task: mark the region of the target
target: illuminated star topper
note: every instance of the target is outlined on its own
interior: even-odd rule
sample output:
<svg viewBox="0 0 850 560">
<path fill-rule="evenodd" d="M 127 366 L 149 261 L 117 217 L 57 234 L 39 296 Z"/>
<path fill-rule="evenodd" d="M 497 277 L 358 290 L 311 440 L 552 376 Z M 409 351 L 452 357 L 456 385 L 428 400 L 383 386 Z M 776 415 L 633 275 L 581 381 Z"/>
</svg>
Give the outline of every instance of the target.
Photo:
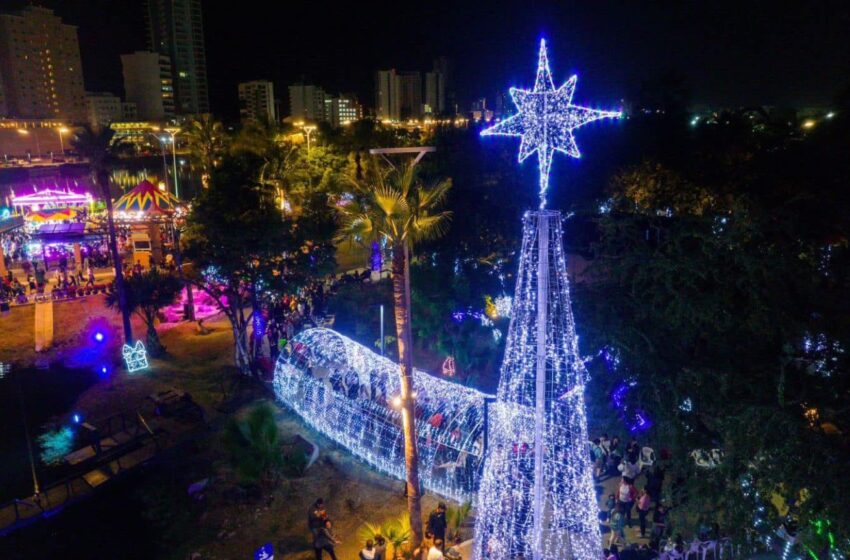
<svg viewBox="0 0 850 560">
<path fill-rule="evenodd" d="M 545 207 L 545 197 L 548 185 L 553 153 L 559 151 L 577 159 L 580 155 L 572 131 L 590 122 L 604 118 L 620 118 L 621 111 L 604 111 L 573 105 L 572 100 L 578 76 L 572 76 L 560 87 L 555 89 L 548 61 L 545 40 L 541 40 L 536 81 L 532 91 L 512 87 L 509 91 L 518 113 L 481 132 L 482 136 L 498 135 L 522 137 L 519 154 L 520 163 L 536 151 L 538 156 L 541 209 Z"/>
</svg>

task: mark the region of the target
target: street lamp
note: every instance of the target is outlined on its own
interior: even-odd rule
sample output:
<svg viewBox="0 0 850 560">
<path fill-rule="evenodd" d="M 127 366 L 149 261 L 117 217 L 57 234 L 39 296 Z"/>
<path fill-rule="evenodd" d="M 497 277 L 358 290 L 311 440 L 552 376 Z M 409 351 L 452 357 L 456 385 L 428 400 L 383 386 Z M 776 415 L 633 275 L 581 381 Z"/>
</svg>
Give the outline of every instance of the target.
<svg viewBox="0 0 850 560">
<path fill-rule="evenodd" d="M 165 146 L 166 138 L 156 135 L 155 132 L 146 133 L 152 136 L 159 142 L 161 149 L 161 153 L 163 161 L 163 177 L 167 187 L 167 163 L 165 150 Z M 156 128 L 152 130 L 157 131 L 160 129 Z"/>
<path fill-rule="evenodd" d="M 307 125 L 302 127 L 305 132 L 307 144 L 307 152 L 309 156 L 311 143 L 310 140 L 310 136 L 312 132 L 316 130 L 317 127 L 313 125 Z"/>
<path fill-rule="evenodd" d="M 173 161 L 174 183 L 175 196 L 179 199 L 179 185 L 177 173 L 176 146 L 176 136 L 180 131 L 181 129 L 177 127 L 169 127 L 162 129 L 166 132 L 171 135 Z"/>
<path fill-rule="evenodd" d="M 60 148 L 63 158 L 65 154 L 64 149 L 64 145 L 63 134 L 69 132 L 69 128 L 62 126 L 64 127 L 59 127 L 57 130 L 59 136 L 60 142 Z"/>
</svg>

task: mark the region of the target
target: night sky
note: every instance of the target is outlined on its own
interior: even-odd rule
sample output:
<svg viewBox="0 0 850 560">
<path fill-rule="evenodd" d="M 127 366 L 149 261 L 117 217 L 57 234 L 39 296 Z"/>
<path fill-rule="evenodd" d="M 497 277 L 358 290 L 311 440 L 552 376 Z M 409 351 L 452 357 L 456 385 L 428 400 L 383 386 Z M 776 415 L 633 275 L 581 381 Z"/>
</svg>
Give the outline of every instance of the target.
<svg viewBox="0 0 850 560">
<path fill-rule="evenodd" d="M 454 86 L 465 110 L 473 98 L 492 95 L 512 85 L 533 85 L 538 38 L 547 37 L 555 77 L 580 76 L 576 101 L 591 99 L 602 104 L 616 104 L 647 79 L 670 72 L 683 76 L 694 103 L 721 106 L 768 104 L 802 107 L 829 104 L 839 90 L 850 85 L 850 3 L 838 1 L 777 2 L 773 1 L 705 2 L 666 1 L 454 2 L 419 1 L 363 2 L 212 0 L 204 2 L 208 67 L 212 106 L 215 113 L 231 117 L 236 111 L 236 83 L 251 79 L 272 79 L 276 84 L 276 96 L 286 98 L 285 86 L 304 77 L 331 92 L 354 91 L 365 105 L 373 106 L 373 71 L 380 68 L 427 71 L 435 56 L 446 55 L 454 66 Z M 48 0 L 35 3 L 54 8 L 68 23 L 78 24 L 87 90 L 123 91 L 119 54 L 145 48 L 145 34 L 141 0 Z M 3 0 L 4 7 L 28 3 L 17 0 Z"/>
</svg>

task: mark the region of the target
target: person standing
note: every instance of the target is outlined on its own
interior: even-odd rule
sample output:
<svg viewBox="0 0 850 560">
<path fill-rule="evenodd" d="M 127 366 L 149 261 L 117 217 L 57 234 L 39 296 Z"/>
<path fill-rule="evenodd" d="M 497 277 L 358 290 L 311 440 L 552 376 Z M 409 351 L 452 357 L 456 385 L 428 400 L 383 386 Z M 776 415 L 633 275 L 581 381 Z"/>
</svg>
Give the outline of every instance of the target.
<svg viewBox="0 0 850 560">
<path fill-rule="evenodd" d="M 331 559 L 332 560 L 337 560 L 334 549 L 334 546 L 340 542 L 334 535 L 332 531 L 332 524 L 330 520 L 325 520 L 323 525 L 318 531 L 315 536 L 313 544 L 316 560 L 322 560 L 323 552 L 327 552 Z"/>
<path fill-rule="evenodd" d="M 645 490 L 641 490 L 637 502 L 637 507 L 640 524 L 640 532 L 642 538 L 646 537 L 646 525 L 647 517 L 650 511 L 651 505 L 651 499 L 649 495 Z"/>
<path fill-rule="evenodd" d="M 363 549 L 359 553 L 359 560 L 375 560 L 376 556 L 376 552 L 374 544 L 372 540 L 367 540 Z"/>
<path fill-rule="evenodd" d="M 631 480 L 624 476 L 618 489 L 618 498 L 619 506 L 622 510 L 627 524 L 631 529 L 631 511 L 637 496 L 636 490 Z"/>
<path fill-rule="evenodd" d="M 374 560 L 388 560 L 386 556 L 386 541 L 383 536 L 377 534 L 375 549 Z"/>
<path fill-rule="evenodd" d="M 437 507 L 429 516 L 426 529 L 431 534 L 435 540 L 439 540 L 441 544 L 441 550 L 445 539 L 447 526 L 446 515 L 446 507 L 445 503 L 440 502 Z"/>
<path fill-rule="evenodd" d="M 308 527 L 313 537 L 315 538 L 319 531 L 319 530 L 323 528 L 328 518 L 323 499 L 319 497 L 310 508 L 308 512 Z"/>
<path fill-rule="evenodd" d="M 432 545 L 428 551 L 427 560 L 444 560 L 444 556 L 442 550 L 444 545 L 444 541 L 438 538 L 435 538 Z"/>
</svg>

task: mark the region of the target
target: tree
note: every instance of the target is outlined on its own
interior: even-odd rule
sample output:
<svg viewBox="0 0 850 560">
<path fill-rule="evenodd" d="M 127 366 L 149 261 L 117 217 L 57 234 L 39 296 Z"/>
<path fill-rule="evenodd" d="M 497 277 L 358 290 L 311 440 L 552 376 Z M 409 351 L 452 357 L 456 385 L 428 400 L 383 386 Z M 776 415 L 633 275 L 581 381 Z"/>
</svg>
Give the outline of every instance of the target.
<svg viewBox="0 0 850 560">
<path fill-rule="evenodd" d="M 284 466 L 284 458 L 279 430 L 275 421 L 273 411 L 269 405 L 259 405 L 248 412 L 247 417 L 243 419 L 230 418 L 224 428 L 223 441 L 241 481 L 253 484 L 259 483 L 264 486 L 269 487 L 277 480 Z"/>
<path fill-rule="evenodd" d="M 181 289 L 181 282 L 177 277 L 160 271 L 155 268 L 141 274 L 134 274 L 127 278 L 125 283 L 126 295 L 126 307 L 128 311 L 137 313 L 147 327 L 147 342 L 146 347 L 149 353 L 154 356 L 161 356 L 165 350 L 158 337 L 155 327 L 155 323 L 159 312 L 163 307 L 173 304 Z M 114 308 L 120 305 L 119 298 L 113 293 L 109 293 L 106 299 L 106 305 Z"/>
<path fill-rule="evenodd" d="M 222 123 L 209 114 L 202 114 L 189 119 L 183 127 L 183 132 L 186 136 L 190 160 L 192 168 L 200 173 L 202 184 L 205 188 L 209 187 L 210 181 L 214 170 L 219 164 L 225 148 L 226 137 Z"/>
<path fill-rule="evenodd" d="M 249 155 L 226 157 L 212 179 L 211 187 L 200 194 L 187 218 L 184 236 L 185 254 L 192 262 L 191 280 L 214 299 L 230 321 L 234 337 L 236 367 L 243 373 L 250 373 L 252 368 L 248 339 L 248 329 L 266 294 L 291 290 L 326 272 L 332 260 L 332 250 L 322 235 L 330 236 L 330 229 L 325 235 L 317 223 L 321 217 L 310 213 L 296 220 L 284 216 L 275 203 L 275 191 L 270 185 L 258 182 L 257 177 L 262 161 Z"/>
<path fill-rule="evenodd" d="M 74 148 L 82 157 L 88 160 L 95 184 L 100 188 L 107 212 L 107 222 L 109 246 L 115 271 L 115 285 L 118 298 L 118 307 L 122 315 L 125 343 L 129 344 L 133 343 L 133 336 L 129 310 L 126 304 L 126 295 L 121 258 L 117 246 L 112 201 L 110 189 L 110 177 L 115 158 L 112 142 L 114 131 L 107 127 L 95 129 L 85 125 L 73 141 Z"/>
<path fill-rule="evenodd" d="M 357 201 L 340 207 L 343 222 L 338 233 L 338 240 L 358 241 L 385 239 L 392 250 L 393 297 L 401 380 L 402 419 L 404 436 L 408 507 L 414 546 L 418 546 L 423 537 L 418 468 L 418 455 L 415 426 L 415 410 L 413 378 L 409 258 L 411 249 L 416 243 L 437 237 L 445 232 L 451 213 L 439 210 L 451 186 L 451 180 L 440 181 L 428 188 L 417 179 L 415 164 L 409 164 L 399 169 L 384 170 L 372 165 L 372 173 L 361 181 L 352 178 L 352 184 L 356 192 Z"/>
</svg>

